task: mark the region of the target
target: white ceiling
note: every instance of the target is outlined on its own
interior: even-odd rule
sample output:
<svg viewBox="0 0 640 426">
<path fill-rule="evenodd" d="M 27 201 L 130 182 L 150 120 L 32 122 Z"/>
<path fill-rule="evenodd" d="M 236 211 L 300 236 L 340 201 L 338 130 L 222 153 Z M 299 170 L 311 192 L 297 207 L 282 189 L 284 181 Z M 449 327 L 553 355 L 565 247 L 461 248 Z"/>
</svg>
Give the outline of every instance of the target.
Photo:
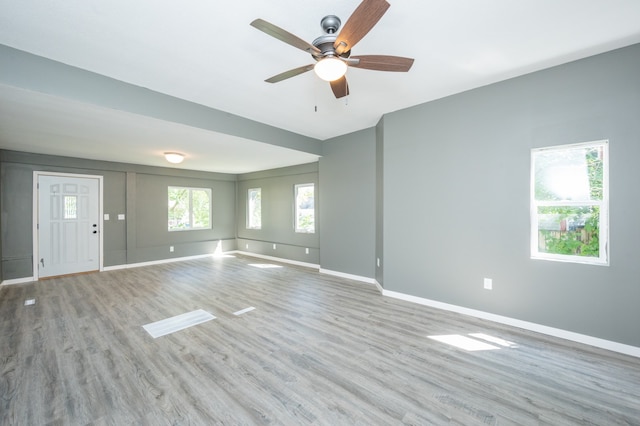
<svg viewBox="0 0 640 426">
<path fill-rule="evenodd" d="M 216 1 L 68 0 L 57 2 L 41 0 L 0 0 L 0 43 L 21 50 L 145 88 L 321 140 L 374 126 L 383 114 L 548 67 L 640 42 L 640 0 L 389 0 L 391 7 L 369 34 L 353 50 L 353 54 L 379 54 L 415 57 L 414 67 L 407 73 L 388 73 L 351 68 L 347 74 L 351 95 L 336 101 L 328 85 L 310 72 L 272 85 L 263 79 L 313 61 L 308 54 L 262 33 L 248 24 L 260 17 L 310 42 L 321 34 L 320 19 L 327 14 L 337 14 L 344 23 L 361 0 L 274 0 Z M 237 173 L 316 161 L 318 156 L 192 127 L 4 85 L 0 89 L 0 148 L 162 166 L 167 166 L 160 154 L 168 149 L 187 153 L 187 159 L 179 168 Z"/>
</svg>

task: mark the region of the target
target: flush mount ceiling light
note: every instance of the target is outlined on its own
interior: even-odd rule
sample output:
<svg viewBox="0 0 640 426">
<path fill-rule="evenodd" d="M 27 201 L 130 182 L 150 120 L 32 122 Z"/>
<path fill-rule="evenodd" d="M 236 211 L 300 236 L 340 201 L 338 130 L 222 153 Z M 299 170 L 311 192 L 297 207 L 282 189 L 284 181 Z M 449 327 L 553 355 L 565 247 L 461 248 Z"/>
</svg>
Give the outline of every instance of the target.
<svg viewBox="0 0 640 426">
<path fill-rule="evenodd" d="M 174 164 L 178 164 L 182 162 L 183 161 L 185 156 L 183 154 L 175 152 L 165 152 L 164 155 L 166 160 L 171 163 Z"/>
<path fill-rule="evenodd" d="M 314 69 L 315 73 L 323 80 L 328 81 L 334 81 L 339 79 L 344 76 L 347 70 L 347 65 L 344 61 L 337 58 L 333 56 L 327 56 L 319 61 L 315 64 Z"/>
</svg>

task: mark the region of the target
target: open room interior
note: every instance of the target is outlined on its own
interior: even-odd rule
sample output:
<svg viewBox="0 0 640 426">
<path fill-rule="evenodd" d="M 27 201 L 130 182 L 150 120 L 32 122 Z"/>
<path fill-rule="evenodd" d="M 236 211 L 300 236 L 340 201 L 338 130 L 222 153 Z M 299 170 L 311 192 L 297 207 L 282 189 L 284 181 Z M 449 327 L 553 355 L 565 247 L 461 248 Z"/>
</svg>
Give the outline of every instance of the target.
<svg viewBox="0 0 640 426">
<path fill-rule="evenodd" d="M 293 12 L 287 2 L 251 2 L 242 6 L 196 2 L 190 6 L 70 2 L 61 6 L 4 2 L 0 18 L 0 360 L 1 423 L 354 424 L 634 424 L 640 416 L 638 385 L 640 377 L 640 263 L 636 261 L 640 143 L 640 4 L 632 0 L 523 2 L 518 8 L 504 2 L 445 4 L 441 2 L 330 1 Z M 333 83 L 319 79 L 312 66 L 329 56 L 347 64 L 346 74 Z M 180 162 L 168 162 L 167 153 L 181 154 Z M 365 29 L 352 34 L 355 21 Z"/>
</svg>

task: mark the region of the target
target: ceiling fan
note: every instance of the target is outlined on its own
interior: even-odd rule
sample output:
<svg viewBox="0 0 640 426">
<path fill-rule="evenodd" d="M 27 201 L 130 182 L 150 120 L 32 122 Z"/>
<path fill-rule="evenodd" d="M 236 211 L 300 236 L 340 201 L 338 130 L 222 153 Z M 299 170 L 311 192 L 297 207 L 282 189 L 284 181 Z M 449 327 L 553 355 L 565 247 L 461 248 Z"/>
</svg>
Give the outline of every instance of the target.
<svg viewBox="0 0 640 426">
<path fill-rule="evenodd" d="M 311 44 L 288 32 L 262 19 L 255 19 L 250 25 L 265 33 L 299 49 L 310 53 L 316 63 L 295 68 L 276 75 L 265 80 L 270 83 L 275 83 L 298 75 L 314 69 L 320 78 L 329 82 L 336 99 L 350 94 L 345 74 L 348 67 L 384 71 L 408 72 L 415 59 L 395 56 L 379 55 L 369 55 L 351 56 L 351 50 L 378 22 L 391 5 L 385 0 L 363 0 L 347 21 L 339 34 L 337 32 L 341 24 L 340 18 L 333 15 L 325 16 L 321 21 L 321 26 L 325 34 L 314 40 Z"/>
</svg>

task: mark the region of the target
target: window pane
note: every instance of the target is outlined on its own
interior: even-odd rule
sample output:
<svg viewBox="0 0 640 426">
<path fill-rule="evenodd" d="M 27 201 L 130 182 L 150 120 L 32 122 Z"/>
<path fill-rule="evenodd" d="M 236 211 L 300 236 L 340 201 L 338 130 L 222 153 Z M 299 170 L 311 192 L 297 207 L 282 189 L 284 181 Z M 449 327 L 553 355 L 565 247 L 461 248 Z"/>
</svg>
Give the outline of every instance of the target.
<svg viewBox="0 0 640 426">
<path fill-rule="evenodd" d="M 204 189 L 191 189 L 193 216 L 193 228 L 210 228 L 210 190 Z"/>
<path fill-rule="evenodd" d="M 190 202 L 189 197 L 189 191 L 187 188 L 169 187 L 168 194 L 168 230 L 185 229 L 190 228 L 190 223 L 189 206 Z"/>
<path fill-rule="evenodd" d="M 247 211 L 247 228 L 254 229 L 261 229 L 261 188 L 254 188 L 248 190 Z"/>
<path fill-rule="evenodd" d="M 598 206 L 573 206 L 569 207 L 546 206 L 538 208 L 537 220 L 538 228 L 538 252 L 545 253 L 594 257 L 599 257 L 599 226 L 600 210 Z"/>
<path fill-rule="evenodd" d="M 296 232 L 300 232 L 315 233 L 314 189 L 314 184 L 305 184 L 303 185 L 296 185 Z"/>
<path fill-rule="evenodd" d="M 64 195 L 64 219 L 77 219 L 77 196 L 72 196 Z"/>
<path fill-rule="evenodd" d="M 540 201 L 567 200 L 577 201 L 602 200 L 603 160 L 603 146 L 589 146 L 585 147 L 543 150 L 534 153 L 535 181 L 535 199 Z"/>
</svg>

